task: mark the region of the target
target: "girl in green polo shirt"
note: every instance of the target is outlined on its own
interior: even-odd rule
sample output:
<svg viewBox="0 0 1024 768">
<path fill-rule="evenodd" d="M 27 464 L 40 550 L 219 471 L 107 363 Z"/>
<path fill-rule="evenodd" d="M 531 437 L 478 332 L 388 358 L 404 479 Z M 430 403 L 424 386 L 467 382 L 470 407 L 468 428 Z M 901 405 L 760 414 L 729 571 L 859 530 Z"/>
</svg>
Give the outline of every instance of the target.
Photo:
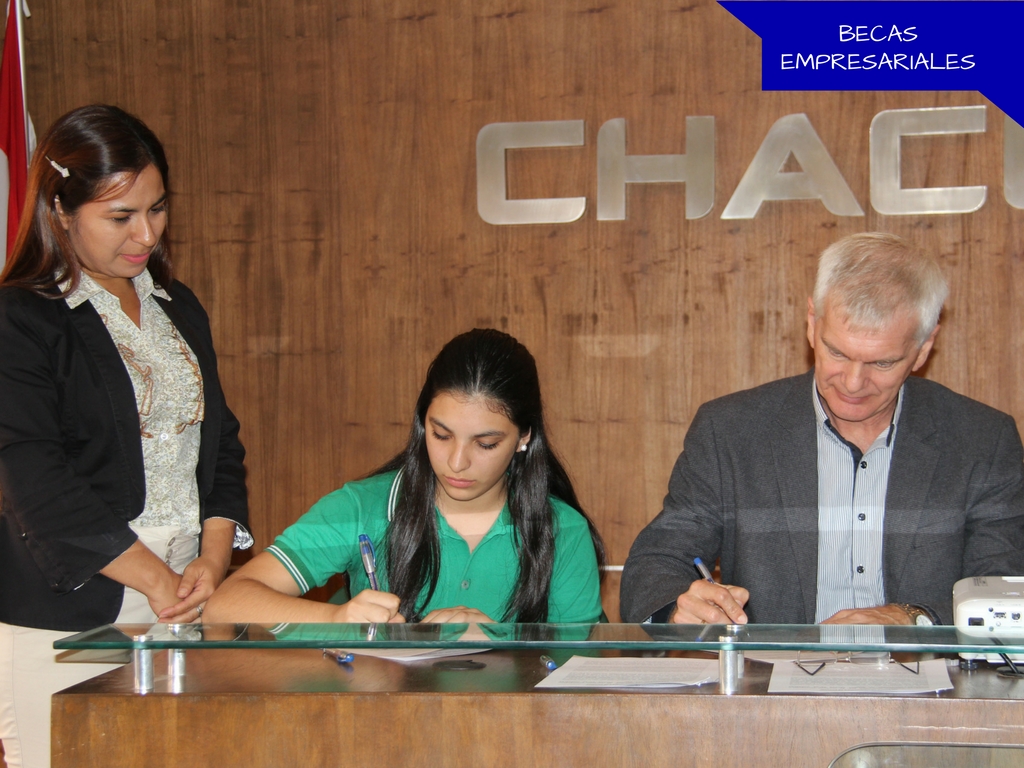
<svg viewBox="0 0 1024 768">
<path fill-rule="evenodd" d="M 402 452 L 364 480 L 351 482 L 320 500 L 269 547 L 224 582 L 208 603 L 204 616 L 207 621 L 308 622 L 472 622 L 476 621 L 559 622 L 595 622 L 601 615 L 598 570 L 604 549 L 596 529 L 580 507 L 569 478 L 547 441 L 535 360 L 515 338 L 493 329 L 476 329 L 452 339 L 432 362 L 417 402 L 409 441 Z M 339 606 L 302 600 L 298 596 L 343 572 L 348 574 L 353 599 Z M 360 535 L 365 535 L 376 549 L 375 590 L 360 552 Z"/>
</svg>

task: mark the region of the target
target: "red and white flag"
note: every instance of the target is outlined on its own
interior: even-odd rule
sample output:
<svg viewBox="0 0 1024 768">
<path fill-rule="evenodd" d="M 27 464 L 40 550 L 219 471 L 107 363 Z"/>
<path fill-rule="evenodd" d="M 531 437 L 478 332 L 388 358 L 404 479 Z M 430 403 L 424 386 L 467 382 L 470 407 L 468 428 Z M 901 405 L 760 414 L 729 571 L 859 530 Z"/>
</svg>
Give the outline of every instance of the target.
<svg viewBox="0 0 1024 768">
<path fill-rule="evenodd" d="M 4 238 L 5 246 L 0 253 L 0 268 L 13 246 L 26 194 L 27 172 L 31 149 L 29 142 L 34 143 L 34 137 L 25 106 L 22 49 L 22 0 L 9 0 L 2 59 L 0 63 L 0 237 Z"/>
</svg>

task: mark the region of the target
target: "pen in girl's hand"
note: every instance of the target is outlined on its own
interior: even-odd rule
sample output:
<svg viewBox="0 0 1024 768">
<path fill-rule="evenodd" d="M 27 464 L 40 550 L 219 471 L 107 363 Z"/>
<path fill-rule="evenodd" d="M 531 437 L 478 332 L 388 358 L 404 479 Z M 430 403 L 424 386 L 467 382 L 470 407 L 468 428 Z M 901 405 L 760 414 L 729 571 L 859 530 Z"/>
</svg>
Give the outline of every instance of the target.
<svg viewBox="0 0 1024 768">
<path fill-rule="evenodd" d="M 375 554 L 372 542 L 366 534 L 359 534 L 359 547 L 363 565 L 372 589 L 378 591 L 379 585 L 376 573 L 376 567 Z"/>
</svg>

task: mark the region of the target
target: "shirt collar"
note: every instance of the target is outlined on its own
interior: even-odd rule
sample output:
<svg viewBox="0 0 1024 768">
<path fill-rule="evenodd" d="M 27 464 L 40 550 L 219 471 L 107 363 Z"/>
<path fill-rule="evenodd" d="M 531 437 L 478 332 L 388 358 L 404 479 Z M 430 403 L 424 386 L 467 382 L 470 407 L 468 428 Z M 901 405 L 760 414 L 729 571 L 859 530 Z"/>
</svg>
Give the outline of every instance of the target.
<svg viewBox="0 0 1024 768">
<path fill-rule="evenodd" d="M 821 397 L 817 390 L 816 381 L 812 375 L 812 397 L 815 413 L 816 421 L 819 428 L 830 428 L 834 430 L 821 402 Z M 902 410 L 904 396 L 905 384 L 900 387 L 897 399 L 897 403 L 885 441 L 887 447 L 891 444 Z"/>
<path fill-rule="evenodd" d="M 495 535 L 500 535 L 512 529 L 513 523 L 507 501 L 506 502 L 496 521 L 481 540 L 481 543 Z M 440 511 L 435 505 L 435 511 L 439 525 L 439 530 L 442 535 L 462 540 L 462 536 L 453 529 Z"/>
<path fill-rule="evenodd" d="M 75 290 L 64 299 L 71 309 L 75 309 L 83 303 L 106 293 L 105 289 L 85 272 L 81 272 L 79 283 Z M 141 302 L 153 295 L 171 302 L 171 296 L 159 285 L 155 284 L 147 268 L 132 280 L 135 290 Z M 71 282 L 69 276 L 58 285 L 63 292 Z"/>
</svg>

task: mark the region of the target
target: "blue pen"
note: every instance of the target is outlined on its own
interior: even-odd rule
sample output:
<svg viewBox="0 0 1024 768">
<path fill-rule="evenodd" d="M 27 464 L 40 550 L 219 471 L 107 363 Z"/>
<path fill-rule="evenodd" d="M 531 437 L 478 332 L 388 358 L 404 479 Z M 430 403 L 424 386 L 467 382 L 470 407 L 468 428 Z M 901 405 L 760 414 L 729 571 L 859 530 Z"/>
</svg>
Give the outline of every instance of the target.
<svg viewBox="0 0 1024 768">
<path fill-rule="evenodd" d="M 359 544 L 360 552 L 365 571 L 369 580 L 372 590 L 379 590 L 379 585 L 376 574 L 375 552 L 371 541 L 368 536 L 364 534 L 359 534 Z"/>
<path fill-rule="evenodd" d="M 700 557 L 695 557 L 693 563 L 703 578 L 710 583 L 714 584 L 716 583 L 713 578 L 711 573 Z"/>
<path fill-rule="evenodd" d="M 323 654 L 331 657 L 340 665 L 350 664 L 354 659 L 354 655 L 349 652 L 340 651 L 333 649 L 324 649 Z"/>
<path fill-rule="evenodd" d="M 545 666 L 548 671 L 553 671 L 557 668 L 557 664 L 550 656 L 546 655 L 542 655 L 540 658 L 541 663 Z"/>
</svg>

